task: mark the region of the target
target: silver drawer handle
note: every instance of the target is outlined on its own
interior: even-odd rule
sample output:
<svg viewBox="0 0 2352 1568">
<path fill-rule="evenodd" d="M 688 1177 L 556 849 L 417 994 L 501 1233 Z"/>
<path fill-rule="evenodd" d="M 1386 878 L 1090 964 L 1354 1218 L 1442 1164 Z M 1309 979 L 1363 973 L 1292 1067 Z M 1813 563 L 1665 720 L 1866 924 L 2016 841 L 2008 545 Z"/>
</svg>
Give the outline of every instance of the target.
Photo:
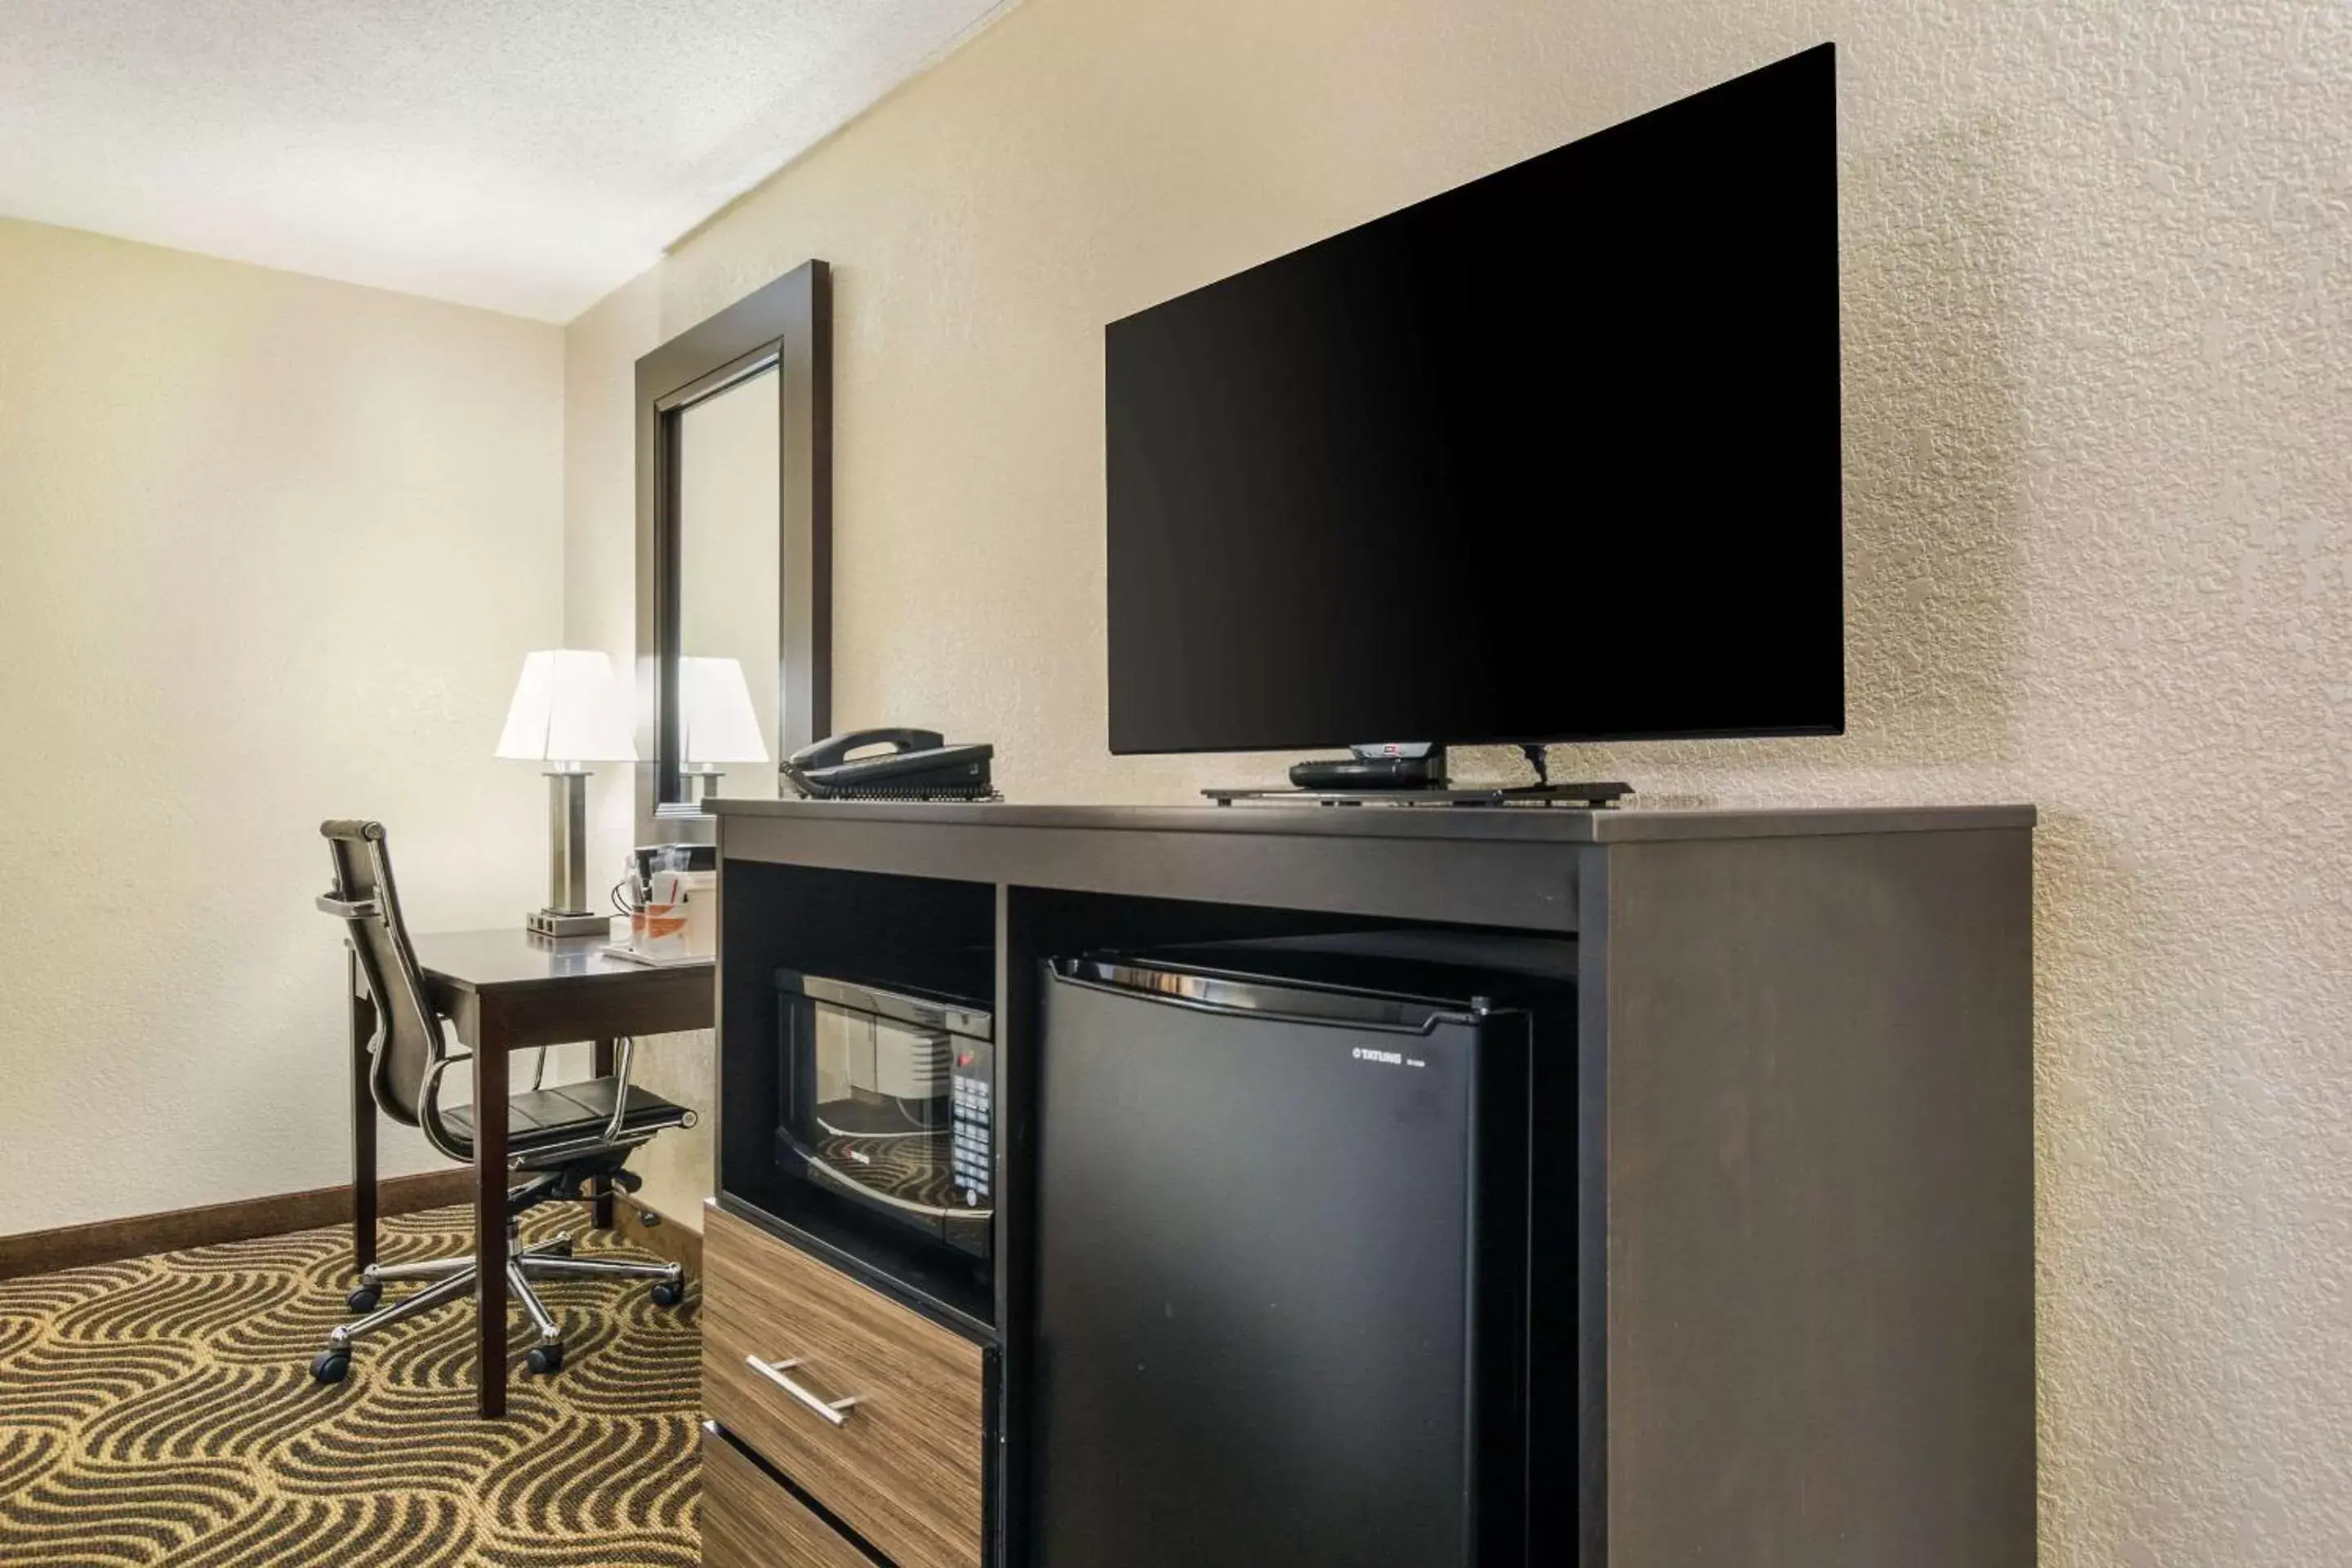
<svg viewBox="0 0 2352 1568">
<path fill-rule="evenodd" d="M 784 1373 L 805 1363 L 800 1358 L 767 1363 L 751 1354 L 745 1359 L 751 1369 L 777 1385 L 801 1404 L 836 1428 L 847 1424 L 851 1408 L 861 1403 L 857 1395 L 827 1402 Z"/>
</svg>

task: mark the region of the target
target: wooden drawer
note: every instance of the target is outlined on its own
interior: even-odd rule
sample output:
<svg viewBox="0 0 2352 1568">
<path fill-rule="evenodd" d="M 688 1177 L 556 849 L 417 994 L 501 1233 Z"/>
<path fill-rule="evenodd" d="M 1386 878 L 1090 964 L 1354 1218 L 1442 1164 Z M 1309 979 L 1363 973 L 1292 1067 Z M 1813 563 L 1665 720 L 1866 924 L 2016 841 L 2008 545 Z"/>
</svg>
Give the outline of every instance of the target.
<svg viewBox="0 0 2352 1568">
<path fill-rule="evenodd" d="M 748 1459 L 726 1437 L 706 1432 L 702 1447 L 701 1539 L 704 1568 L 771 1568 L 779 1563 L 797 1568 L 873 1568 L 872 1561 Z"/>
<path fill-rule="evenodd" d="M 902 1568 L 979 1568 L 982 1554 L 983 1357 L 979 1348 L 714 1206 L 705 1209 L 704 1396 L 710 1415 Z"/>
</svg>

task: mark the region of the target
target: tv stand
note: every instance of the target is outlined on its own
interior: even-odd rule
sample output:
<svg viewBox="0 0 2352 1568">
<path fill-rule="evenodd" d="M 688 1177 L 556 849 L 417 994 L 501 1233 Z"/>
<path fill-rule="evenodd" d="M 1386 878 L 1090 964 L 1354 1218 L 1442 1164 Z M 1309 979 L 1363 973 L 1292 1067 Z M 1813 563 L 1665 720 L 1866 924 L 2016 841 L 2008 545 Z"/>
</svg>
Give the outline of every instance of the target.
<svg viewBox="0 0 2352 1568">
<path fill-rule="evenodd" d="M 1325 805 L 1357 805 L 1370 804 L 1469 805 L 1526 805 L 1608 808 L 1633 792 L 1631 785 L 1622 782 L 1551 783 L 1543 745 L 1521 742 L 1520 749 L 1535 769 L 1537 784 L 1527 786 L 1489 785 L 1455 788 L 1447 776 L 1446 746 L 1424 742 L 1378 742 L 1354 745 L 1349 760 L 1308 760 L 1293 765 L 1288 772 L 1293 789 L 1207 788 L 1201 793 L 1219 806 L 1249 803 L 1308 803 Z"/>
<path fill-rule="evenodd" d="M 784 1561 L 851 1564 L 873 1560 L 843 1527 L 904 1568 L 1032 1568 L 1038 1561 L 1038 1382 L 1053 1366 L 1037 1333 L 1043 1226 L 1101 1197 L 1046 1183 L 1039 1152 L 1059 1139 L 1151 1137 L 1217 1159 L 1222 1128 L 1189 1120 L 1193 1093 L 1133 1110 L 1136 1130 L 1054 1124 L 1045 1025 L 1047 960 L 1109 952 L 1286 939 L 1535 945 L 1574 964 L 1573 1025 L 1533 1055 L 1547 1159 L 1528 1191 L 1560 1242 L 1515 1305 L 1549 1325 L 1519 1388 L 1526 1417 L 1524 1531 L 1470 1562 L 1591 1568 L 1770 1563 L 1822 1568 L 2031 1568 L 2036 1559 L 2032 808 L 1983 806 L 1731 811 L 1286 811 L 719 799 L 722 921 L 717 975 L 716 1206 L 705 1221 L 705 1542 L 785 1542 Z M 897 1278 L 773 1218 L 780 970 L 858 975 L 878 986 L 988 997 L 995 1028 L 998 1224 L 992 1279 L 970 1300 Z M 1242 1364 L 1212 1355 L 1192 1369 L 1211 1411 L 1247 1405 Z M 1168 1410 L 1165 1449 L 1139 1442 L 1113 1457 L 1134 1474 L 1197 1447 L 1201 1430 Z M 1149 1227 L 1107 1240 L 1103 1268 L 1173 1268 Z M 1272 1418 L 1243 1435 L 1280 1468 L 1327 1463 Z M 1321 1363 L 1276 1366 L 1283 1397 L 1320 1398 Z M 1168 1274 L 1173 1314 L 1233 1283 Z M 1295 1316 L 1372 1310 L 1364 1301 L 1282 1300 L 1267 1310 Z M 1331 1092 L 1387 1066 L 1329 1063 Z M 1210 1507 L 1180 1526 L 1216 1540 Z M 712 1564 L 765 1559 L 740 1546 Z M 1380 1237 L 1302 1242 L 1373 1247 Z M 1297 1507 L 1346 1507 L 1344 1491 Z"/>
<path fill-rule="evenodd" d="M 1323 805 L 1479 806 L 1510 805 L 1612 808 L 1634 791 L 1622 781 L 1519 786 L 1446 787 L 1442 785 L 1413 789 L 1205 788 L 1201 793 L 1221 808 L 1237 804 L 1311 804 Z"/>
</svg>

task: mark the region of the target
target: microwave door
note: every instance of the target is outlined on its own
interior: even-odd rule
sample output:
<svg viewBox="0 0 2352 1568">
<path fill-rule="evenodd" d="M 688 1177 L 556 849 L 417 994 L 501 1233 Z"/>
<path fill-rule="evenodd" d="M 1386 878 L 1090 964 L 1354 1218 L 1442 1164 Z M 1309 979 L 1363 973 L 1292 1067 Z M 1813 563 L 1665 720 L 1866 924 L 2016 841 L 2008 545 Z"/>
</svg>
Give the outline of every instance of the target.
<svg viewBox="0 0 2352 1568">
<path fill-rule="evenodd" d="M 882 1098 L 899 1106 L 907 1119 L 908 1131 L 931 1131 L 938 1127 L 937 1106 L 946 1094 L 950 1041 L 945 1034 L 880 1020 L 875 1026 L 875 1087 Z"/>
<path fill-rule="evenodd" d="M 793 1005 L 789 1037 L 790 1058 L 783 1076 L 788 1088 L 784 1120 L 804 1139 L 824 1137 L 839 1115 L 839 1108 L 855 1100 L 860 1084 L 870 1083 L 873 1072 L 869 1023 L 858 1016 L 821 1002 L 802 1001 Z"/>
<path fill-rule="evenodd" d="M 943 1130 L 947 1081 L 948 1042 L 946 1036 L 819 1004 L 816 1007 L 812 1070 L 816 1089 L 810 1135 L 853 1140 L 890 1140 L 929 1137 Z"/>
<path fill-rule="evenodd" d="M 862 1090 L 869 1094 L 875 1068 L 870 1021 L 859 1015 L 819 1001 L 799 998 L 788 1004 L 784 1036 L 786 1059 L 782 1063 L 782 1129 L 812 1157 L 827 1139 L 856 1130 L 859 1119 L 856 1107 Z"/>
</svg>

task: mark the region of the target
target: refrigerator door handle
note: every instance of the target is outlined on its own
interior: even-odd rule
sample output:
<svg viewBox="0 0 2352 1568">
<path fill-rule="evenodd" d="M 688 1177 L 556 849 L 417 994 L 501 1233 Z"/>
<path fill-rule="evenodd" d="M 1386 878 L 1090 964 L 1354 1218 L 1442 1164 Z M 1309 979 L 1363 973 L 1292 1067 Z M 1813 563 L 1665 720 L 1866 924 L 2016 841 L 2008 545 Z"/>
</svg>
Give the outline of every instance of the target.
<svg viewBox="0 0 2352 1568">
<path fill-rule="evenodd" d="M 1058 984 L 1211 1014 L 1315 1026 L 1354 1028 L 1426 1037 L 1442 1024 L 1479 1024 L 1488 1010 L 1480 1000 L 1468 1012 L 1408 997 L 1354 994 L 1189 972 L 1160 970 L 1112 961 L 1056 959 L 1048 962 L 1049 974 Z"/>
</svg>

